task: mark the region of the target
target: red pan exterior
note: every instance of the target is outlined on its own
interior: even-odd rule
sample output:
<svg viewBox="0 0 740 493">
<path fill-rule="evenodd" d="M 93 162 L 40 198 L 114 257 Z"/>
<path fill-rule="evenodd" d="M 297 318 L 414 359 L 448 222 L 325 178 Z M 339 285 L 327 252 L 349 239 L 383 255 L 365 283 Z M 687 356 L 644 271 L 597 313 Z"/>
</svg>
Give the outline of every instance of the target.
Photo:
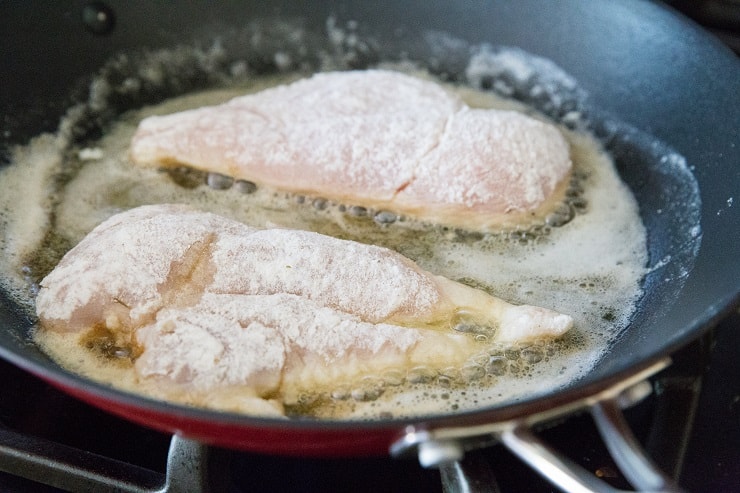
<svg viewBox="0 0 740 493">
<path fill-rule="evenodd" d="M 142 406 L 138 403 L 132 403 L 108 398 L 97 393 L 71 386 L 67 386 L 51 381 L 53 385 L 87 403 L 139 424 L 164 432 L 177 434 L 208 444 L 238 450 L 244 450 L 277 455 L 315 457 L 378 456 L 387 455 L 392 442 L 401 436 L 402 426 L 390 424 L 383 427 L 370 429 L 346 427 L 339 429 L 329 429 L 317 427 L 305 427 L 299 428 L 275 426 L 265 426 L 256 421 L 254 425 L 216 420 L 203 420 L 184 415 Z"/>
</svg>

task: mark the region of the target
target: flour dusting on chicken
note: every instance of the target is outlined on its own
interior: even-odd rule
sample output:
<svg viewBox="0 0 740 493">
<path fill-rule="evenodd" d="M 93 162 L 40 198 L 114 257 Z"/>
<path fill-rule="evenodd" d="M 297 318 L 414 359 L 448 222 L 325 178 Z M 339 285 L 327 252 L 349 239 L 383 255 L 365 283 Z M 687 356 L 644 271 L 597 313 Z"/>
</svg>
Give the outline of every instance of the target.
<svg viewBox="0 0 740 493">
<path fill-rule="evenodd" d="M 492 230 L 550 212 L 563 199 L 572 168 L 568 143 L 555 126 L 514 111 L 469 108 L 459 96 L 430 81 L 392 71 L 372 70 L 326 73 L 230 100 L 224 104 L 144 119 L 132 139 L 131 154 L 133 161 L 142 165 L 173 167 L 184 165 L 281 190 L 334 200 L 346 204 L 404 214 L 419 220 L 476 230 Z"/>
<path fill-rule="evenodd" d="M 432 274 L 391 250 L 307 232 L 281 229 L 260 230 L 208 213 L 201 213 L 182 206 L 144 206 L 110 218 L 74 247 L 41 283 L 36 310 L 44 330 L 77 331 L 83 339 L 93 332 L 108 334 L 121 351 L 136 355 L 134 366 L 140 378 L 159 378 L 163 395 L 195 394 L 206 400 L 236 387 L 256 398 L 273 396 L 278 403 L 297 400 L 299 394 L 355 381 L 362 376 L 394 370 L 405 373 L 421 364 L 431 370 L 461 366 L 490 347 L 471 334 L 455 333 L 459 325 L 490 333 L 484 341 L 514 343 L 561 336 L 572 327 L 572 318 L 539 307 L 514 306 L 485 293 Z"/>
</svg>

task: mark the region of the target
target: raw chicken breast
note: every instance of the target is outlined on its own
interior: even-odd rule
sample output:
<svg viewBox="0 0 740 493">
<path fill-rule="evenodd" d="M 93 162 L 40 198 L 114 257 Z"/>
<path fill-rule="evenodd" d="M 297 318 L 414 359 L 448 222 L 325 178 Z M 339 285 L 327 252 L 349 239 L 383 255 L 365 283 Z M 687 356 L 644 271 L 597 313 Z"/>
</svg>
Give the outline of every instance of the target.
<svg viewBox="0 0 740 493">
<path fill-rule="evenodd" d="M 104 333 L 119 347 L 132 348 L 139 379 L 158 382 L 160 396 L 207 395 L 210 401 L 240 408 L 256 408 L 233 399 L 266 403 L 265 398 L 291 401 L 302 391 L 329 388 L 340 383 L 390 370 L 404 371 L 420 364 L 433 369 L 461 365 L 487 347 L 471 335 L 453 329 L 475 326 L 489 331 L 489 342 L 507 343 L 560 336 L 572 326 L 572 318 L 543 308 L 511 305 L 484 292 L 426 272 L 410 260 L 391 250 L 302 231 L 276 229 L 261 230 L 209 213 L 198 212 L 182 205 L 143 206 L 117 215 L 101 224 L 71 250 L 42 282 L 36 308 L 43 329 L 75 334 Z M 258 412 L 280 412 L 279 403 L 271 403 Z"/>
<path fill-rule="evenodd" d="M 424 221 L 475 229 L 493 229 L 545 214 L 561 202 L 572 168 L 568 143 L 554 126 L 513 111 L 469 109 L 459 97 L 430 81 L 390 71 L 372 70 L 316 74 L 308 79 L 234 99 L 222 105 L 143 119 L 131 143 L 130 154 L 135 163 L 161 167 L 187 166 L 265 185 L 281 190 L 334 200 L 340 203 L 396 212 Z"/>
</svg>

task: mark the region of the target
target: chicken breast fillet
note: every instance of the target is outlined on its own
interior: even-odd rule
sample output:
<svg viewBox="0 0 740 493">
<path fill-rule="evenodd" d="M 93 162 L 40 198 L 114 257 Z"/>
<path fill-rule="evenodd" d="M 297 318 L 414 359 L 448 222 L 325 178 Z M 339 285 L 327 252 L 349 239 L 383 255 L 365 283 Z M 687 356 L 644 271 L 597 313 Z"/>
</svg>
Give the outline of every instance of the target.
<svg viewBox="0 0 740 493">
<path fill-rule="evenodd" d="M 175 205 L 143 206 L 117 215 L 102 223 L 72 249 L 41 283 L 36 307 L 42 329 L 84 335 L 92 331 L 105 332 L 118 346 L 133 348 L 138 379 L 157 382 L 159 396 L 184 400 L 184 395 L 208 395 L 211 402 L 242 409 L 244 401 L 290 401 L 303 391 L 321 389 L 390 370 L 405 371 L 421 364 L 431 369 L 462 365 L 485 348 L 479 340 L 454 328 L 473 325 L 489 329 L 490 342 L 509 343 L 560 336 L 572 327 L 571 317 L 528 305 L 514 306 L 488 294 L 422 270 L 410 260 L 391 250 L 302 231 L 276 229 L 261 230 L 209 213 Z M 256 405 L 260 412 L 281 412 L 278 407 Z"/>
<path fill-rule="evenodd" d="M 396 212 L 419 220 L 480 230 L 493 229 L 545 214 L 562 201 L 572 168 L 568 143 L 556 127 L 514 111 L 470 109 L 460 98 L 430 81 L 390 71 L 372 70 L 326 73 L 231 100 L 225 104 L 143 119 L 131 142 L 130 155 L 134 163 L 160 167 L 187 166 L 291 192 L 330 199 L 340 203 Z"/>
</svg>

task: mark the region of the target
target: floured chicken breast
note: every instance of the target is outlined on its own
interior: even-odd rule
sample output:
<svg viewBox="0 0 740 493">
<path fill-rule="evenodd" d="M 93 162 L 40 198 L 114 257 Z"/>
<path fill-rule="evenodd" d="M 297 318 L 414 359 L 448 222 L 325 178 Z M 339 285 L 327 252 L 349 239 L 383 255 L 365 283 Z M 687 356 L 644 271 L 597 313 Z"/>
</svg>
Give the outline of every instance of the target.
<svg viewBox="0 0 740 493">
<path fill-rule="evenodd" d="M 185 166 L 287 191 L 381 211 L 389 211 L 423 221 L 478 230 L 493 230 L 544 215 L 562 203 L 572 169 L 569 145 L 556 127 L 514 111 L 470 108 L 457 96 L 436 83 L 392 71 L 372 70 L 315 74 L 313 77 L 237 98 L 219 106 L 205 107 L 142 120 L 129 149 L 133 161 L 142 165 L 174 168 Z"/>
<path fill-rule="evenodd" d="M 262 230 L 213 214 L 174 205 L 144 206 L 116 215 L 97 227 L 65 256 L 41 284 L 36 306 L 42 329 L 81 337 L 106 337 L 114 347 L 131 355 L 138 380 L 157 384 L 148 386 L 156 396 L 187 402 L 204 400 L 214 407 L 270 414 L 283 413 L 282 404 L 295 401 L 301 392 L 328 389 L 339 384 L 390 371 L 403 372 L 422 364 L 428 368 L 460 367 L 489 345 L 558 337 L 571 328 L 572 318 L 543 308 L 525 305 L 515 306 L 486 293 L 424 271 L 412 261 L 391 250 L 303 231 L 278 229 Z"/>
</svg>

